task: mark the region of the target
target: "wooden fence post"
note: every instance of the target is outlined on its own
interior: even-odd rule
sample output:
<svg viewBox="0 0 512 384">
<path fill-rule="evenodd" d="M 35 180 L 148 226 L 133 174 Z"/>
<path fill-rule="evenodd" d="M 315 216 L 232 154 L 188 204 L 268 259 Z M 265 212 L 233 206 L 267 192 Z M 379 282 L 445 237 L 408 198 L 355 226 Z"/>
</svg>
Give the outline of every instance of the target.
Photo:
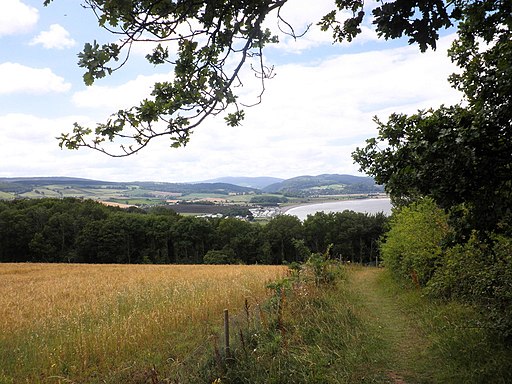
<svg viewBox="0 0 512 384">
<path fill-rule="evenodd" d="M 229 333 L 229 316 L 228 309 L 224 309 L 224 327 L 225 347 L 225 355 L 228 360 L 231 356 L 230 346 Z"/>
</svg>

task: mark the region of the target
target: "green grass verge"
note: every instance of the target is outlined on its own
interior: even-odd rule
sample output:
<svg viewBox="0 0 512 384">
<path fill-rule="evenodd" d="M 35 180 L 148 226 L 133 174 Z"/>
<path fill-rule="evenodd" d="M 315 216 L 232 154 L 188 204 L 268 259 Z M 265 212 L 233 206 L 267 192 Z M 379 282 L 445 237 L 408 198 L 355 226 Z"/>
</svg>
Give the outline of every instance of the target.
<svg viewBox="0 0 512 384">
<path fill-rule="evenodd" d="M 471 307 L 455 302 L 434 302 L 423 296 L 421 290 L 401 286 L 394 281 L 388 273 L 384 272 L 378 275 L 377 283 L 383 293 L 394 300 L 408 318 L 416 324 L 422 337 L 426 342 L 426 348 L 413 367 L 417 376 L 412 378 L 414 383 L 512 383 L 512 347 L 490 330 L 484 327 L 480 315 Z"/>
<path fill-rule="evenodd" d="M 257 325 L 237 333 L 233 357 L 227 364 L 220 366 L 213 362 L 203 376 L 198 378 L 196 382 L 235 383 L 363 383 L 386 382 L 386 378 L 381 368 L 385 363 L 383 339 L 366 331 L 372 326 L 358 315 L 358 299 L 348 290 L 344 278 L 340 277 L 334 285 L 316 287 L 311 284 L 295 284 L 288 290 L 284 299 L 277 294 L 266 307 L 266 311 L 259 315 Z M 281 315 L 276 304 L 280 300 L 283 304 Z M 246 322 L 254 325 L 254 320 Z"/>
<path fill-rule="evenodd" d="M 479 326 L 478 314 L 470 308 L 457 303 L 435 303 L 424 297 L 419 290 L 399 287 L 383 269 L 355 267 L 347 269 L 346 275 L 333 286 L 314 288 L 304 285 L 297 285 L 288 291 L 280 319 L 271 305 L 258 322 L 245 321 L 252 326 L 237 332 L 233 357 L 227 364 L 219 364 L 219 359 L 213 359 L 189 382 L 242 383 L 479 383 L 512 383 L 512 348 Z"/>
</svg>

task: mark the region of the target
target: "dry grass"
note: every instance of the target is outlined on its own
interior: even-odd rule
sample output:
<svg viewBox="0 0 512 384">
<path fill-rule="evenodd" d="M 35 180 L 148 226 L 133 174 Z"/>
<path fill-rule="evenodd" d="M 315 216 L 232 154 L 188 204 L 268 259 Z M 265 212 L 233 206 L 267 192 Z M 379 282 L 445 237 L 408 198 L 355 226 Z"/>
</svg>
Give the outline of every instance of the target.
<svg viewBox="0 0 512 384">
<path fill-rule="evenodd" d="M 62 378 L 80 381 L 101 381 L 100 377 L 115 376 L 115 372 L 169 364 L 189 357 L 192 349 L 204 343 L 221 325 L 222 310 L 240 311 L 246 298 L 254 302 L 261 302 L 268 293 L 265 283 L 284 275 L 287 268 L 267 266 L 166 266 L 144 265 L 81 265 L 59 264 L 0 264 L 0 382 L 48 382 L 48 377 L 53 377 L 53 382 L 59 382 Z"/>
</svg>

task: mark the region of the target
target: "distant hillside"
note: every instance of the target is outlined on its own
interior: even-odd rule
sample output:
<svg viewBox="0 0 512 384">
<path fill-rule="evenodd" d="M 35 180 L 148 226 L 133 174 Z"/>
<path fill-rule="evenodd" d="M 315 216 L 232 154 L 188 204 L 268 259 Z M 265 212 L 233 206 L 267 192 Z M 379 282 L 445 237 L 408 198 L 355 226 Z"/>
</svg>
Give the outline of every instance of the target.
<svg viewBox="0 0 512 384">
<path fill-rule="evenodd" d="M 213 193 L 218 194 L 241 193 L 259 192 L 258 188 L 250 188 L 227 183 L 205 183 L 207 182 L 199 183 L 167 183 L 145 182 L 135 182 L 128 184 L 138 186 L 147 190 L 153 190 L 166 192 L 187 194 L 194 193 Z"/>
<path fill-rule="evenodd" d="M 14 178 L 0 178 L 0 199 L 7 199 L 19 197 L 29 198 L 52 197 L 76 197 L 97 199 L 105 201 L 121 201 L 127 204 L 145 204 L 148 199 L 158 199 L 163 201 L 179 196 L 184 199 L 193 194 L 210 195 L 219 195 L 261 193 L 273 193 L 299 197 L 323 195 L 354 194 L 362 194 L 383 192 L 383 187 L 376 185 L 372 178 L 347 175 L 327 174 L 316 176 L 301 176 L 285 180 L 271 177 L 228 177 L 197 183 L 136 182 L 116 182 L 66 177 L 36 177 Z"/>
<path fill-rule="evenodd" d="M 340 194 L 373 193 L 379 193 L 384 191 L 383 186 L 376 185 L 373 179 L 369 177 L 362 177 L 350 175 L 326 174 L 315 176 L 301 176 L 285 180 L 281 182 L 270 185 L 263 189 L 264 192 L 271 193 L 280 193 L 285 195 L 294 196 L 329 195 Z"/>
<path fill-rule="evenodd" d="M 244 187 L 262 189 L 272 184 L 279 183 L 285 180 L 284 179 L 272 177 L 223 177 L 220 178 L 203 181 L 203 183 L 226 183 Z"/>
<path fill-rule="evenodd" d="M 77 187 L 91 187 L 112 186 L 116 185 L 123 186 L 127 183 L 122 183 L 105 181 L 93 180 L 81 178 L 65 177 L 20 177 L 18 178 L 0 178 L 0 190 L 4 190 L 3 188 L 9 185 L 22 186 L 25 188 L 46 186 L 51 185 L 61 185 Z"/>
<path fill-rule="evenodd" d="M 153 192 L 185 195 L 197 193 L 202 194 L 215 194 L 246 193 L 259 192 L 259 189 L 253 188 L 249 188 L 226 183 L 177 183 L 155 182 L 116 182 L 102 181 L 78 178 L 60 177 L 34 177 L 32 178 L 0 178 L 0 192 L 4 192 L 23 197 L 51 197 L 66 196 L 87 197 L 91 198 L 96 197 L 104 197 L 107 191 L 118 191 L 125 194 L 142 196 L 147 197 Z"/>
</svg>

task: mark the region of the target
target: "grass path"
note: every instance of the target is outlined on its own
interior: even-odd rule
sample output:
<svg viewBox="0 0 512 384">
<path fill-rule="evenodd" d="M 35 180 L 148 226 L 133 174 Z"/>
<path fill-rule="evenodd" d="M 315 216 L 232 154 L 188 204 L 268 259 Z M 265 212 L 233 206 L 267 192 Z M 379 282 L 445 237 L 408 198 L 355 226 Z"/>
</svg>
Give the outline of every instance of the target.
<svg viewBox="0 0 512 384">
<path fill-rule="evenodd" d="M 385 357 L 381 367 L 390 383 L 396 384 L 429 382 L 419 367 L 429 343 L 426 337 L 411 314 L 405 312 L 393 294 L 386 286 L 383 279 L 384 270 L 370 267 L 352 267 L 349 273 L 349 287 L 356 297 L 360 298 L 359 314 L 364 321 L 368 323 L 370 331 L 376 333 L 370 336 L 381 338 Z"/>
</svg>

